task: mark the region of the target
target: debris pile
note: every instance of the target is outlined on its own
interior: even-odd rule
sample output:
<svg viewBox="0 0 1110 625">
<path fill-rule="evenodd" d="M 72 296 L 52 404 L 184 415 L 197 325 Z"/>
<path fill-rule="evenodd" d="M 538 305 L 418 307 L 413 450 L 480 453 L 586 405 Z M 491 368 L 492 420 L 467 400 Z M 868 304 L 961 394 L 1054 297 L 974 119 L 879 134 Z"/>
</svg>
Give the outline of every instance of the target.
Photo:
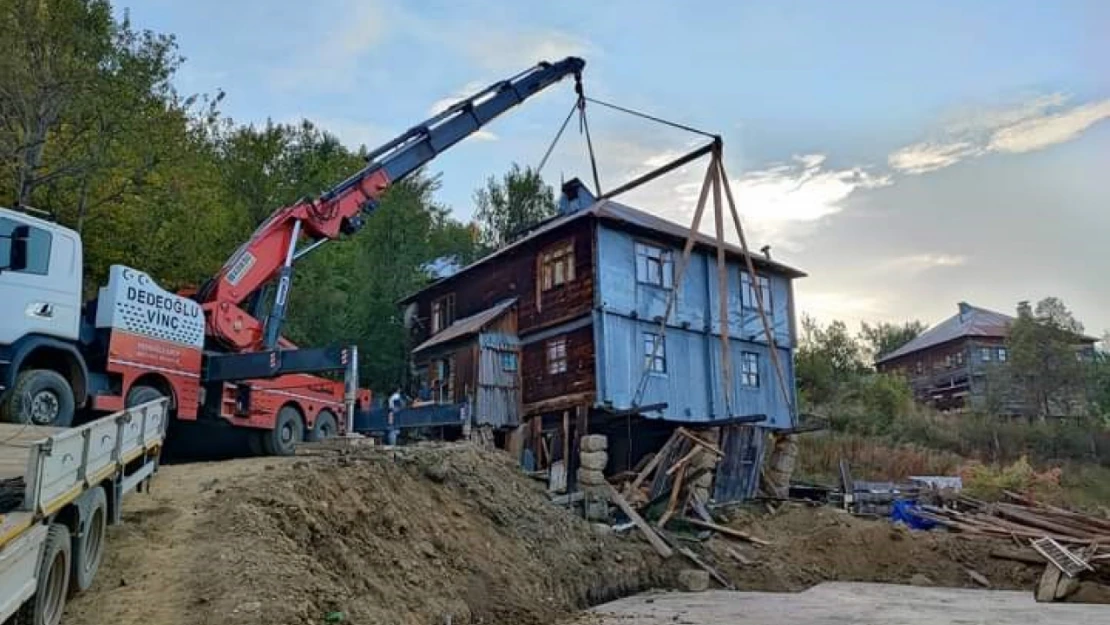
<svg viewBox="0 0 1110 625">
<path fill-rule="evenodd" d="M 1011 559 L 1045 567 L 1035 592 L 1038 601 L 1054 601 L 1068 598 L 1081 590 L 1083 580 L 1090 581 L 1088 594 L 1097 587 L 1099 597 L 1089 597 L 1083 600 L 1102 602 L 1110 591 L 1095 582 L 1110 583 L 1110 549 L 1103 546 L 1110 541 L 1110 518 L 1102 518 L 1038 502 L 1018 494 L 1006 491 L 1009 502 L 989 503 L 961 495 L 944 506 L 924 505 L 913 514 L 967 537 L 993 537 L 1010 538 L 1019 548 L 1015 550 L 998 550 L 992 553 L 993 557 Z"/>
</svg>

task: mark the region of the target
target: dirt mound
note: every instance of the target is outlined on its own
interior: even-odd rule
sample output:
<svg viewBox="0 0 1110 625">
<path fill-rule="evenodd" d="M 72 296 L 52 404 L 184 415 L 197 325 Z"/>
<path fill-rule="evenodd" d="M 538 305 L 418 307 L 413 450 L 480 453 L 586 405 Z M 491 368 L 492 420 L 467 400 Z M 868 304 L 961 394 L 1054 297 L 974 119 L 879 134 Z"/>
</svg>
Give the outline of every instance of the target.
<svg viewBox="0 0 1110 625">
<path fill-rule="evenodd" d="M 340 456 L 285 459 L 167 467 L 157 483 L 172 481 L 169 496 L 141 504 L 111 537 L 111 556 L 90 594 L 75 601 L 66 623 L 170 624 L 255 623 L 278 624 L 339 622 L 384 624 L 467 623 L 537 624 L 551 622 L 568 611 L 664 583 L 659 558 L 641 541 L 599 534 L 587 523 L 550 504 L 541 485 L 523 475 L 502 453 L 481 451 L 470 445 L 412 447 L 394 452 L 375 450 L 346 451 Z M 126 601 L 142 601 L 147 610 L 128 613 Z"/>
<path fill-rule="evenodd" d="M 989 557 L 993 548 L 1014 546 L 1011 542 L 979 537 L 974 538 L 938 531 L 913 531 L 884 519 L 859 518 L 833 508 L 787 505 L 772 514 L 745 510 L 733 512 L 729 525 L 770 541 L 772 545 L 760 547 L 713 538 L 709 546 L 717 560 L 741 589 L 768 591 L 798 591 L 822 582 L 845 581 L 900 583 L 924 586 L 981 587 L 968 571 L 973 571 L 985 577 L 995 589 L 1031 590 L 1044 568 Z M 742 566 L 727 552 L 731 548 L 753 562 Z"/>
</svg>

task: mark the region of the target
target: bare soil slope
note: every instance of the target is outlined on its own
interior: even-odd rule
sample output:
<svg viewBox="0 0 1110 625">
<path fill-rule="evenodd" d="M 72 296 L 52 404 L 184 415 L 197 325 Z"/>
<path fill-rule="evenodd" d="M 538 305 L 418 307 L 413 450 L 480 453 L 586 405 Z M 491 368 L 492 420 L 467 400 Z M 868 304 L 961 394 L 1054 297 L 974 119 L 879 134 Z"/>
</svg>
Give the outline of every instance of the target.
<svg viewBox="0 0 1110 625">
<path fill-rule="evenodd" d="M 67 625 L 117 624 L 171 625 L 323 623 L 328 622 L 393 624 L 456 623 L 540 624 L 550 622 L 575 609 L 664 583 L 658 558 L 642 541 L 597 535 L 590 525 L 549 503 L 541 485 L 522 475 L 502 453 L 480 451 L 471 445 L 411 447 L 396 452 L 368 449 L 312 458 L 256 459 L 164 467 L 151 497 L 133 497 L 125 514 L 128 521 L 110 534 L 109 553 L 93 589 L 73 601 L 66 617 Z"/>
</svg>

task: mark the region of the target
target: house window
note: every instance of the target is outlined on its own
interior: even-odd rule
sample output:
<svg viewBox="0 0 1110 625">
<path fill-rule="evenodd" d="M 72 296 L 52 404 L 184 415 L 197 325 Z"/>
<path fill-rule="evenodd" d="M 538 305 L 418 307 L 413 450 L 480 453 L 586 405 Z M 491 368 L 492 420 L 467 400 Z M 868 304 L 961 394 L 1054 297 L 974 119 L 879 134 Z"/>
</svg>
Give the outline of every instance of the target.
<svg viewBox="0 0 1110 625">
<path fill-rule="evenodd" d="M 455 315 L 455 301 L 454 294 L 450 294 L 432 301 L 432 306 L 431 321 L 432 325 L 431 332 L 435 334 L 449 326 L 454 321 Z"/>
<path fill-rule="evenodd" d="M 550 374 L 557 374 L 567 372 L 567 363 L 566 338 L 558 338 L 547 341 L 546 348 L 547 372 Z"/>
<path fill-rule="evenodd" d="M 518 365 L 517 354 L 514 352 L 500 352 L 501 360 L 501 366 L 504 372 L 516 372 L 518 369 Z"/>
<path fill-rule="evenodd" d="M 741 386 L 756 388 L 760 385 L 758 354 L 751 352 L 741 352 Z"/>
<path fill-rule="evenodd" d="M 915 364 L 915 373 L 921 375 L 924 371 L 924 366 L 922 361 L 918 360 Z"/>
<path fill-rule="evenodd" d="M 642 283 L 649 284 L 665 288 L 672 288 L 674 279 L 674 271 L 673 254 L 671 250 L 648 244 L 637 242 L 635 246 L 636 254 L 636 267 L 637 281 Z"/>
<path fill-rule="evenodd" d="M 988 362 L 992 360 L 992 349 L 988 347 L 981 347 L 980 350 L 980 359 L 984 362 Z"/>
<path fill-rule="evenodd" d="M 952 368 L 954 363 L 954 359 L 952 354 L 946 354 L 944 360 L 944 364 L 945 368 Z"/>
<path fill-rule="evenodd" d="M 744 309 L 756 310 L 758 303 L 756 292 L 753 286 L 751 275 L 746 271 L 741 270 L 741 304 Z M 763 310 L 768 315 L 772 314 L 771 290 L 770 285 L 769 278 L 761 275 L 757 275 L 756 279 L 760 292 L 762 298 Z"/>
<path fill-rule="evenodd" d="M 25 229 L 27 237 L 26 242 L 26 258 L 24 258 L 24 268 L 10 271 L 38 275 L 47 275 L 49 270 L 49 262 L 51 250 L 52 236 L 50 232 L 39 228 L 30 226 L 8 218 L 0 218 L 0 263 L 6 266 L 11 255 L 11 246 L 12 238 L 16 233 L 17 228 Z"/>
<path fill-rule="evenodd" d="M 544 291 L 554 288 L 574 280 L 574 257 L 573 242 L 569 241 L 560 244 L 542 253 L 540 257 L 540 282 Z"/>
<path fill-rule="evenodd" d="M 999 347 L 997 350 L 997 360 L 1000 362 L 1004 362 L 1007 360 L 1008 352 L 1007 348 L 1003 347 Z"/>
<path fill-rule="evenodd" d="M 648 371 L 659 373 L 666 373 L 666 360 L 664 336 L 655 333 L 643 332 L 643 340 L 645 364 Z"/>
<path fill-rule="evenodd" d="M 955 367 L 962 367 L 965 363 L 965 354 L 963 350 L 961 350 L 955 353 Z"/>
</svg>

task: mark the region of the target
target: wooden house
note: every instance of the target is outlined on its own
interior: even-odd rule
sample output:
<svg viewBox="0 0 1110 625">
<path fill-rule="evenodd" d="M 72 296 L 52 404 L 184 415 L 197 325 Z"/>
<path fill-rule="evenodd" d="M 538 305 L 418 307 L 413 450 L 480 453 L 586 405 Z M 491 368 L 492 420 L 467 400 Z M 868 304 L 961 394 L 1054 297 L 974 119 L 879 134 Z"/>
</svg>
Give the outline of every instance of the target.
<svg viewBox="0 0 1110 625">
<path fill-rule="evenodd" d="M 908 381 L 918 401 L 942 410 L 984 409 L 987 401 L 990 372 L 996 367 L 1007 362 L 1009 355 L 1007 343 L 1011 325 L 1016 319 L 1012 316 L 960 302 L 956 314 L 933 326 L 904 345 L 879 358 L 875 364 L 877 371 L 902 374 Z M 1022 415 L 1025 407 L 1017 394 L 1006 393 L 1005 402 L 997 409 L 1007 414 Z M 1096 338 L 1079 336 L 1076 345 L 1080 355 L 1092 351 Z"/>
<path fill-rule="evenodd" d="M 565 185 L 558 215 L 532 228 L 507 246 L 401 300 L 412 331 L 412 365 L 418 387 L 431 389 L 430 395 L 443 404 L 459 403 L 472 407 L 471 422 L 524 438 L 504 444 L 523 448 L 524 461 L 540 468 L 572 455 L 577 438 L 584 433 L 608 433 L 610 438 L 610 472 L 628 468 L 666 437 L 676 424 L 712 426 L 747 424 L 774 429 L 791 428 L 795 422 L 793 351 L 796 341 L 793 280 L 805 274 L 762 254 L 752 254 L 756 275 L 749 275 L 739 247 L 727 246 L 727 298 L 731 392 L 725 396 L 720 329 L 716 241 L 700 234 L 680 284 L 676 284 L 676 268 L 690 228 L 611 200 L 596 201 L 576 179 Z M 760 289 L 775 346 L 768 344 L 754 289 Z M 668 296 L 677 287 L 675 303 L 664 327 L 662 323 Z M 771 350 L 775 349 L 782 375 L 774 368 Z"/>
</svg>

